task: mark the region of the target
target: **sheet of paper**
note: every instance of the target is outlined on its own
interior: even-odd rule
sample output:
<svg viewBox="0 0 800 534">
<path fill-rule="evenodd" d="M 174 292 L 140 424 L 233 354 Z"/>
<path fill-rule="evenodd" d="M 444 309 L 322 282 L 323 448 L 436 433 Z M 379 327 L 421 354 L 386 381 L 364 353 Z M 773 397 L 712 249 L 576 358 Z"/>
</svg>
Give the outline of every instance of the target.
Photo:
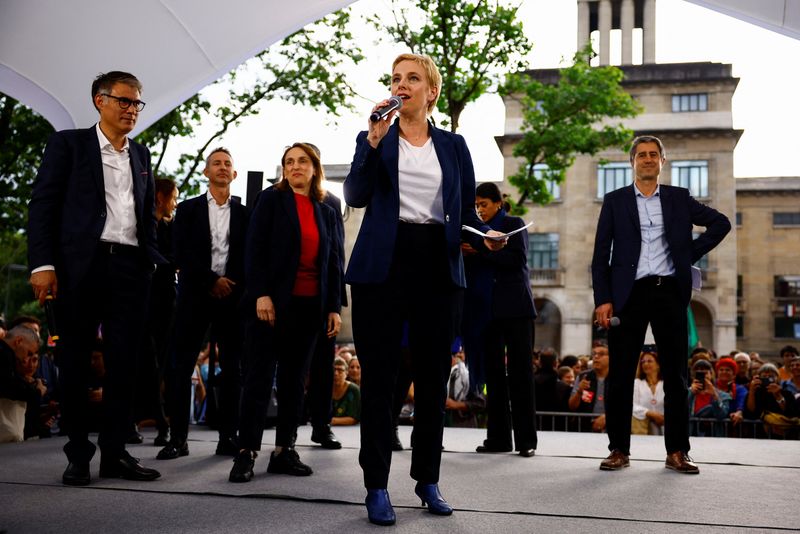
<svg viewBox="0 0 800 534">
<path fill-rule="evenodd" d="M 524 226 L 500 236 L 490 236 L 476 229 L 466 225 L 462 225 L 462 230 L 464 230 L 473 233 L 482 237 L 488 239 L 495 241 L 501 241 L 512 235 L 527 229 L 528 227 L 532 226 L 533 222 L 531 221 Z"/>
</svg>

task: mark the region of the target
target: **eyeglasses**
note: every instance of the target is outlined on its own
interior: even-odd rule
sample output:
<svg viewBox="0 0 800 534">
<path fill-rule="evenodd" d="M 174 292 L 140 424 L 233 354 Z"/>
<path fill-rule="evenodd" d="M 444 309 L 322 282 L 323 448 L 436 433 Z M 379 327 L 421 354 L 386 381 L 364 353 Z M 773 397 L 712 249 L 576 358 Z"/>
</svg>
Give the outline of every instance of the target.
<svg viewBox="0 0 800 534">
<path fill-rule="evenodd" d="M 105 93 L 101 93 L 101 95 L 112 98 L 118 101 L 118 103 L 121 109 L 128 109 L 132 104 L 137 112 L 141 112 L 145 108 L 146 103 L 140 100 L 135 100 L 135 101 L 125 97 L 120 97 Z"/>
</svg>

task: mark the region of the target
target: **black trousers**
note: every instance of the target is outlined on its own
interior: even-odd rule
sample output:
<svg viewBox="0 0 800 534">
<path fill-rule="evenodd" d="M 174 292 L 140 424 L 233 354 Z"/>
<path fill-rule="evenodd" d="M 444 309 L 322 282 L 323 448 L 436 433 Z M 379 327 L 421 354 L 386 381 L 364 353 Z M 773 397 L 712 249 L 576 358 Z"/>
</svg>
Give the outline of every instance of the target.
<svg viewBox="0 0 800 534">
<path fill-rule="evenodd" d="M 255 451 L 260 450 L 268 404 L 277 365 L 277 387 L 278 417 L 276 433 L 276 446 L 289 447 L 294 445 L 297 429 L 302 417 L 305 379 L 323 322 L 321 315 L 321 305 L 318 297 L 292 297 L 286 310 L 276 310 L 276 320 L 274 328 L 254 315 L 256 303 L 252 303 L 252 314 L 246 322 L 245 347 L 245 375 L 241 405 L 240 442 L 242 448 Z"/>
<path fill-rule="evenodd" d="M 401 342 L 404 322 L 408 321 L 408 339 L 415 392 L 415 419 L 412 441 L 411 477 L 423 483 L 437 483 L 439 479 L 446 387 L 450 369 L 450 348 L 453 337 L 458 288 L 452 284 L 449 272 L 443 226 L 400 224 L 391 272 L 385 284 L 352 285 L 352 316 L 355 346 L 362 366 L 361 398 L 362 402 L 360 464 L 363 470 L 365 487 L 369 489 L 387 488 L 390 469 L 394 414 L 392 404 L 401 358 Z"/>
<path fill-rule="evenodd" d="M 535 449 L 538 443 L 535 421 L 535 400 L 532 359 L 532 349 L 534 338 L 533 320 L 529 318 L 505 318 L 492 320 L 486 328 L 484 344 L 486 357 L 487 385 L 487 439 L 492 446 L 500 448 L 511 447 L 512 429 L 516 450 Z"/>
<path fill-rule="evenodd" d="M 88 439 L 90 428 L 89 388 L 91 355 L 96 337 L 100 331 L 103 339 L 103 357 L 105 372 L 103 379 L 103 399 L 98 443 L 103 457 L 116 458 L 122 454 L 133 423 L 133 399 L 139 346 L 145 324 L 148 291 L 152 266 L 138 247 L 115 246 L 113 250 L 101 243 L 98 247 L 87 275 L 75 285 L 63 279 L 56 303 L 60 339 L 58 355 L 59 377 L 62 394 L 62 421 L 67 430 L 69 441 L 63 448 L 70 462 L 89 462 L 96 449 Z"/>
<path fill-rule="evenodd" d="M 310 366 L 308 386 L 308 399 L 311 424 L 313 428 L 325 427 L 331 423 L 332 413 L 333 362 L 335 354 L 335 346 L 336 338 L 328 338 L 323 330 L 319 335 L 312 358 Z"/>
<path fill-rule="evenodd" d="M 671 277 L 657 277 L 653 276 L 636 281 L 629 299 L 624 308 L 615 312 L 620 319 L 620 325 L 609 329 L 609 355 L 608 394 L 606 400 L 606 419 L 610 450 L 618 449 L 626 454 L 630 453 L 631 420 L 634 379 L 640 353 L 648 325 L 650 323 L 657 347 L 665 394 L 665 415 L 664 438 L 667 452 L 689 451 L 687 389 L 688 328 L 686 306 L 680 299 L 676 280 Z"/>
<path fill-rule="evenodd" d="M 243 348 L 243 330 L 237 306 L 241 294 L 236 292 L 222 299 L 215 299 L 208 295 L 185 294 L 185 288 L 179 288 L 172 344 L 173 349 L 167 381 L 167 393 L 171 427 L 171 442 L 178 444 L 185 442 L 188 436 L 191 392 L 192 383 L 191 379 L 206 332 L 211 328 L 211 338 L 218 342 L 219 352 L 220 374 L 212 379 L 219 387 L 218 431 L 221 439 L 234 437 L 238 428 L 239 406 L 241 391 L 241 356 Z M 214 376 L 214 369 L 209 369 L 209 377 Z"/>
<path fill-rule="evenodd" d="M 175 309 L 175 287 L 158 287 L 154 284 L 151 288 L 145 337 L 141 350 L 139 361 L 139 389 L 134 393 L 136 401 L 136 408 L 134 414 L 137 421 L 153 417 L 160 432 L 169 428 L 166 412 L 164 395 L 162 391 L 166 374 L 169 349 L 170 335 L 174 326 L 173 321 Z"/>
</svg>

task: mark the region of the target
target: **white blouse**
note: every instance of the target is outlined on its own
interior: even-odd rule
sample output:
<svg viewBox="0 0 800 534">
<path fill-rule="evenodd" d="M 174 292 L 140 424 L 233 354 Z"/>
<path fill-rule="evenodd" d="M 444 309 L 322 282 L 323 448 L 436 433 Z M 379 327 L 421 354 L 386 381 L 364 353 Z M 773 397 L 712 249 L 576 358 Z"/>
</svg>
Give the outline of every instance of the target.
<svg viewBox="0 0 800 534">
<path fill-rule="evenodd" d="M 416 147 L 401 137 L 399 143 L 398 179 L 399 197 L 399 219 L 404 222 L 425 224 L 434 223 L 444 224 L 444 215 L 442 191 L 442 170 L 431 138 L 421 147 Z"/>
<path fill-rule="evenodd" d="M 663 380 L 659 380 L 656 386 L 655 394 L 653 393 L 649 385 L 645 379 L 636 379 L 634 382 L 633 405 L 633 417 L 640 420 L 646 419 L 646 411 L 654 411 L 664 415 L 664 393 Z"/>
</svg>

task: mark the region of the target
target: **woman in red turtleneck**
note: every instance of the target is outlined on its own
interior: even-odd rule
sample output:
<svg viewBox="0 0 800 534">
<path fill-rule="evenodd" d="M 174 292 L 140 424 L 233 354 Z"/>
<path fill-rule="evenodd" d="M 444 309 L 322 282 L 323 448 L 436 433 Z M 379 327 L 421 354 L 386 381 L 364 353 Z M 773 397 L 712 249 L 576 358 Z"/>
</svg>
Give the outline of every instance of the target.
<svg viewBox="0 0 800 534">
<path fill-rule="evenodd" d="M 320 159 L 312 147 L 304 143 L 296 143 L 285 150 L 282 160 L 283 178 L 276 186 L 261 193 L 252 214 L 248 233 L 245 258 L 246 282 L 244 304 L 247 316 L 245 328 L 245 374 L 240 421 L 240 450 L 229 477 L 230 482 L 247 482 L 253 477 L 253 467 L 262 439 L 264 418 L 271 389 L 273 374 L 277 363 L 278 418 L 275 449 L 270 456 L 267 472 L 303 476 L 312 474 L 311 468 L 302 462 L 294 448 L 294 441 L 302 410 L 304 379 L 320 331 L 324 328 L 329 337 L 337 335 L 340 327 L 340 298 L 341 276 L 334 210 L 321 202 L 325 194 L 321 186 L 324 175 Z"/>
</svg>

